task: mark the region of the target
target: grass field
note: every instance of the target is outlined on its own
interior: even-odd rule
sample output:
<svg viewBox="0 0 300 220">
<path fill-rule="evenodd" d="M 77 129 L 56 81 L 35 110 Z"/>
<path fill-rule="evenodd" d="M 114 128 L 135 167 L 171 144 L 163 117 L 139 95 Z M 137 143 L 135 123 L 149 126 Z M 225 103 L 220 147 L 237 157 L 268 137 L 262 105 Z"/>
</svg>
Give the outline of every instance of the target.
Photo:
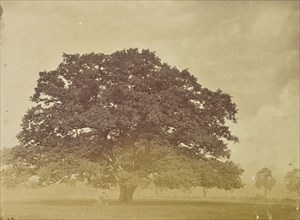
<svg viewBox="0 0 300 220">
<path fill-rule="evenodd" d="M 16 220 L 21 219 L 256 219 L 255 213 L 261 217 L 258 219 L 268 219 L 267 213 L 267 209 L 272 213 L 273 219 L 299 219 L 299 213 L 291 203 L 283 202 L 273 202 L 265 203 L 261 201 L 253 201 L 235 200 L 231 201 L 213 200 L 166 200 L 162 199 L 144 200 L 135 200 L 129 203 L 124 203 L 111 199 L 107 207 L 100 208 L 97 204 L 96 200 L 83 199 L 53 200 L 26 200 L 2 202 L 2 215 L 5 220 L 12 217 Z"/>
</svg>

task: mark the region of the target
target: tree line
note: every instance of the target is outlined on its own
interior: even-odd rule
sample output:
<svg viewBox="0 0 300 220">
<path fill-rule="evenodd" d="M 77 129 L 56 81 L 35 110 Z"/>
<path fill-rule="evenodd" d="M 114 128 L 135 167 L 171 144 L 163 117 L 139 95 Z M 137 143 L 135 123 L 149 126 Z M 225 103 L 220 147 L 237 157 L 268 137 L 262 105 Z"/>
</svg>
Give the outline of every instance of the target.
<svg viewBox="0 0 300 220">
<path fill-rule="evenodd" d="M 276 179 L 272 176 L 272 172 L 270 169 L 266 168 L 262 168 L 261 170 L 257 172 L 256 176 L 254 178 L 256 188 L 263 188 L 264 190 L 264 197 L 268 199 L 268 192 L 270 192 L 276 183 Z M 299 168 L 293 168 L 292 170 L 288 172 L 285 176 L 285 181 L 286 185 L 285 186 L 288 191 L 292 193 L 295 193 L 299 198 L 300 182 L 300 172 Z"/>
</svg>

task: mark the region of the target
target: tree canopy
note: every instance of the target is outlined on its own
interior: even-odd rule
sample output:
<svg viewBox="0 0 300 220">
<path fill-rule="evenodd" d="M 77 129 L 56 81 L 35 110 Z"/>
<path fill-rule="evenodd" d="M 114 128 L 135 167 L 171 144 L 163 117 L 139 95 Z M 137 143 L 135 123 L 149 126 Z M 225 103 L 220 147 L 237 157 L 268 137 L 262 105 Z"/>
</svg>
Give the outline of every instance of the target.
<svg viewBox="0 0 300 220">
<path fill-rule="evenodd" d="M 187 70 L 179 70 L 164 63 L 150 50 L 127 49 L 107 55 L 101 53 L 77 54 L 63 54 L 63 61 L 56 70 L 40 72 L 36 88 L 31 100 L 35 105 L 25 113 L 22 123 L 22 130 L 18 136 L 20 145 L 10 150 L 10 154 L 4 162 L 12 167 L 30 168 L 30 174 L 39 176 L 41 185 L 70 180 L 81 180 L 98 187 L 120 186 L 122 200 L 130 200 L 137 185 L 152 180 L 158 185 L 174 188 L 200 186 L 233 189 L 242 187 L 240 176 L 243 171 L 239 166 L 230 161 L 230 151 L 227 146 L 228 142 L 235 142 L 239 139 L 230 132 L 227 121 L 236 122 L 237 108 L 230 95 L 220 90 L 212 91 L 199 84 L 194 76 Z"/>
</svg>

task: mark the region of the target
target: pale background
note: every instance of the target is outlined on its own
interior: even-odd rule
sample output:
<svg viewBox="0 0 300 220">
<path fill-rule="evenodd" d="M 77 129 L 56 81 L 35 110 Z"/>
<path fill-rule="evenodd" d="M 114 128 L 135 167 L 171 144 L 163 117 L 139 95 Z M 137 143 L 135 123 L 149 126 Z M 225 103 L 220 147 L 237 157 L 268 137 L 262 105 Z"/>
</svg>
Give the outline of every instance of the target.
<svg viewBox="0 0 300 220">
<path fill-rule="evenodd" d="M 231 95 L 239 108 L 238 124 L 231 127 L 234 132 L 240 139 L 240 143 L 230 145 L 232 152 L 232 160 L 240 164 L 245 170 L 243 177 L 245 183 L 251 183 L 251 178 L 260 168 L 269 167 L 278 181 L 277 187 L 281 186 L 286 172 L 299 165 L 299 2 L 295 1 L 235 1 L 165 2 L 149 1 L 145 2 L 67 1 L 14 1 L 0 1 L 4 11 L 1 20 L 1 147 L 10 147 L 18 144 L 16 135 L 19 131 L 22 117 L 31 105 L 29 97 L 33 94 L 39 71 L 55 69 L 62 60 L 62 53 L 84 53 L 93 52 L 110 53 L 127 48 L 149 49 L 156 52 L 163 61 L 180 69 L 188 68 L 198 79 L 199 83 L 213 90 L 220 88 Z"/>
</svg>

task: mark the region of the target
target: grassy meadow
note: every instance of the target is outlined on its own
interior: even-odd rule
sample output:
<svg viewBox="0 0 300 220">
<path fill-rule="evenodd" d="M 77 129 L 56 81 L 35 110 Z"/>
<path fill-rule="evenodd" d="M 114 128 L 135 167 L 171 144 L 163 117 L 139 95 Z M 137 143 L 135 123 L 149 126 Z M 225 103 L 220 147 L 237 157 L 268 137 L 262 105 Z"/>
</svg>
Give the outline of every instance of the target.
<svg viewBox="0 0 300 220">
<path fill-rule="evenodd" d="M 255 213 L 261 217 L 258 219 L 268 219 L 267 210 L 272 213 L 273 219 L 299 219 L 299 211 L 297 212 L 293 204 L 289 202 L 271 202 L 236 200 L 232 201 L 226 200 L 213 200 L 165 199 L 137 199 L 129 203 L 123 203 L 116 200 L 109 200 L 109 205 L 105 207 L 99 207 L 96 200 L 90 199 L 43 199 L 39 200 L 30 200 L 8 201 L 2 203 L 2 210 L 4 219 L 13 217 L 15 220 L 20 219 L 256 219 Z"/>
<path fill-rule="evenodd" d="M 105 207 L 100 207 L 97 201 L 97 197 L 101 191 L 83 184 L 78 184 L 73 187 L 59 184 L 57 185 L 35 189 L 22 188 L 18 189 L 9 189 L 1 188 L 1 214 L 3 219 L 14 218 L 15 220 L 26 219 L 256 219 L 255 213 L 262 219 L 268 219 L 267 210 L 271 213 L 274 219 L 299 219 L 299 210 L 297 213 L 295 200 L 274 198 L 270 200 L 256 199 L 248 197 L 237 197 L 238 194 L 227 192 L 209 190 L 207 198 L 203 198 L 202 189 L 186 192 L 175 190 L 156 191 L 152 189 L 137 189 L 134 196 L 134 200 L 128 203 L 122 203 L 117 200 L 119 192 L 118 188 L 105 191 L 109 204 Z"/>
</svg>

